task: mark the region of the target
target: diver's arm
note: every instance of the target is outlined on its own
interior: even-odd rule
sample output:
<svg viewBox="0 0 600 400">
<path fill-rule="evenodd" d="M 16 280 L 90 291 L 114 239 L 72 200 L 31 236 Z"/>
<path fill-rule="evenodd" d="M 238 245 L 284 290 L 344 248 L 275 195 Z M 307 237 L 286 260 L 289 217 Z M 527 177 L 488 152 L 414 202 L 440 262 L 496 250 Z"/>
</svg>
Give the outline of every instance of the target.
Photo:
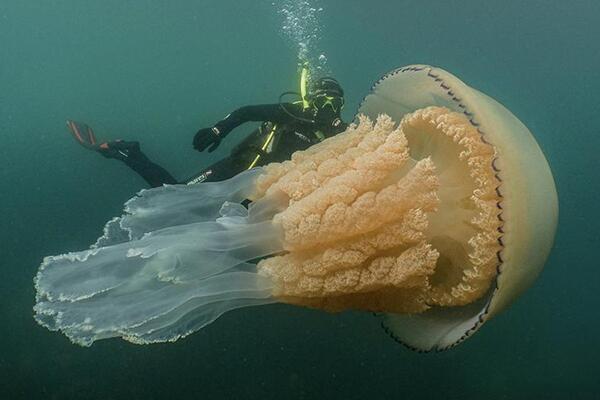
<svg viewBox="0 0 600 400">
<path fill-rule="evenodd" d="M 289 103 L 275 104 L 271 104 L 247 106 L 239 108 L 231 113 L 222 120 L 216 123 L 214 126 L 218 132 L 214 132 L 223 138 L 230 132 L 237 127 L 246 122 L 255 121 L 269 121 L 278 124 L 291 123 L 294 119 L 293 115 L 301 116 L 302 111 L 301 106 Z"/>
<path fill-rule="evenodd" d="M 278 124 L 284 124 L 294 121 L 297 117 L 294 116 L 302 113 L 301 105 L 288 103 L 278 103 L 276 104 L 271 104 L 248 106 L 242 107 L 234 111 L 210 128 L 203 128 L 196 133 L 193 140 L 193 146 L 196 150 L 201 151 L 208 149 L 209 153 L 215 150 L 219 145 L 222 139 L 229 134 L 232 130 L 246 122 L 255 121 L 269 121 Z"/>
</svg>

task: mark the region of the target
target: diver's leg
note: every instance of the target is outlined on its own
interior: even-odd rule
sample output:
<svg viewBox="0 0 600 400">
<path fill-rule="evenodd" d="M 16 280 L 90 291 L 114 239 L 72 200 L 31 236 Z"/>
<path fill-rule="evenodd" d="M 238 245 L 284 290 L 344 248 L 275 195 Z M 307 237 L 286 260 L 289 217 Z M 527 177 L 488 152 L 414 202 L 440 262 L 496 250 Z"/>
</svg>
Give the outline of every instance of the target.
<svg viewBox="0 0 600 400">
<path fill-rule="evenodd" d="M 122 161 L 137 173 L 152 187 L 156 187 L 165 184 L 176 184 L 177 182 L 170 173 L 160 166 L 151 161 L 146 155 L 141 152 L 139 143 L 135 141 L 127 141 L 119 140 L 108 142 L 99 142 L 96 137 L 91 127 L 84 123 L 68 120 L 67 126 L 73 137 L 76 141 L 86 149 L 98 152 L 107 158 L 117 159 Z"/>
<path fill-rule="evenodd" d="M 177 184 L 176 179 L 165 169 L 159 165 L 151 161 L 145 154 L 141 152 L 140 147 L 138 142 L 115 141 L 101 144 L 99 151 L 104 157 L 119 159 L 138 174 L 152 187 L 162 186 L 164 184 Z"/>
<path fill-rule="evenodd" d="M 245 170 L 242 160 L 236 157 L 227 157 L 213 164 L 181 183 L 190 184 L 195 184 L 205 182 L 216 182 L 225 180 L 231 178 L 236 175 Z"/>
</svg>

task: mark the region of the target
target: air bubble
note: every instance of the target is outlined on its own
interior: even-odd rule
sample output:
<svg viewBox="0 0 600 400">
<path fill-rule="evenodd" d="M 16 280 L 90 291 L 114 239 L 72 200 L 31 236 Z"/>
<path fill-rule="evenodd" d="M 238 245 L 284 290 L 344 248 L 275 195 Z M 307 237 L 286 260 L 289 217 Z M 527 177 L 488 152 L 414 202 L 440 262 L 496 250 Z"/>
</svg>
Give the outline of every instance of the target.
<svg viewBox="0 0 600 400">
<path fill-rule="evenodd" d="M 298 58 L 301 64 L 306 64 L 313 72 L 313 79 L 316 71 L 321 74 L 331 75 L 327 63 L 327 58 L 320 47 L 321 31 L 321 23 L 318 13 L 323 12 L 323 7 L 318 6 L 321 0 L 285 0 L 279 3 L 272 3 L 273 5 L 277 4 L 278 9 L 277 12 L 282 18 L 281 32 L 290 44 L 296 49 Z"/>
</svg>

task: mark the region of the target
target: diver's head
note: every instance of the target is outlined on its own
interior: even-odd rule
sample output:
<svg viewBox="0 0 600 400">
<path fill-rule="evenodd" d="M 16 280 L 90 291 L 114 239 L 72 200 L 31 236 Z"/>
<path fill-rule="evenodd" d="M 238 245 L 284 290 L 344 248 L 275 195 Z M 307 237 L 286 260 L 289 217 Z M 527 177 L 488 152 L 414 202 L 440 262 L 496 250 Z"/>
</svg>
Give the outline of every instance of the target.
<svg viewBox="0 0 600 400">
<path fill-rule="evenodd" d="M 324 77 L 316 80 L 311 86 L 307 98 L 310 105 L 314 112 L 315 119 L 324 122 L 338 118 L 344 105 L 344 92 L 340 84 L 336 79 L 329 77 Z"/>
<path fill-rule="evenodd" d="M 324 95 L 343 98 L 344 92 L 341 86 L 337 80 L 331 77 L 323 77 L 318 79 L 311 85 L 310 92 L 310 96 L 313 97 L 317 96 Z"/>
</svg>

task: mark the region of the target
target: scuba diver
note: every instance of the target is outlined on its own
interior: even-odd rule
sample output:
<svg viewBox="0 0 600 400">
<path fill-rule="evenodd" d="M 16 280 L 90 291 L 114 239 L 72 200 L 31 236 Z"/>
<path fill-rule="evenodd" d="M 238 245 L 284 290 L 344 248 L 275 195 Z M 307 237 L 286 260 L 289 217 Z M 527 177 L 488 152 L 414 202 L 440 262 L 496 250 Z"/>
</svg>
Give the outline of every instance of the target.
<svg viewBox="0 0 600 400">
<path fill-rule="evenodd" d="M 231 131 L 246 122 L 258 121 L 263 123 L 232 150 L 229 156 L 213 164 L 186 180 L 178 181 L 165 169 L 152 161 L 141 151 L 139 142 L 119 140 L 99 143 L 92 129 L 85 124 L 67 120 L 67 126 L 76 140 L 87 149 L 98 152 L 107 158 L 117 159 L 123 162 L 137 173 L 153 188 L 166 184 L 189 184 L 225 180 L 251 168 L 289 159 L 294 152 L 305 149 L 327 138 L 342 132 L 348 127 L 342 120 L 340 114 L 344 104 L 344 91 L 336 79 L 328 77 L 316 79 L 307 92 L 307 69 L 303 68 L 301 78 L 301 93 L 285 92 L 279 98 L 279 102 L 274 104 L 247 106 L 237 109 L 211 127 L 200 129 L 193 138 L 193 147 L 198 151 L 214 151 Z M 283 96 L 297 94 L 301 99 L 295 102 L 282 102 Z"/>
</svg>

